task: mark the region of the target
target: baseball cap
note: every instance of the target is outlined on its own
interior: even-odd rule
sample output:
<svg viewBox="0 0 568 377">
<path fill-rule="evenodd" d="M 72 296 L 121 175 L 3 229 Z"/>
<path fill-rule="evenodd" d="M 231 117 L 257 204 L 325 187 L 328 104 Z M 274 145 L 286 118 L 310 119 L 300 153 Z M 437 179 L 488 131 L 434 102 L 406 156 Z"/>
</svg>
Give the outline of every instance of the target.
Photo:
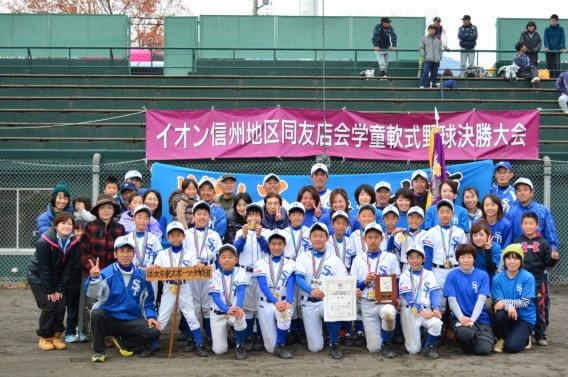
<svg viewBox="0 0 568 377">
<path fill-rule="evenodd" d="M 115 250 L 126 245 L 130 245 L 134 250 L 135 247 L 133 238 L 132 238 L 128 236 L 120 236 L 115 240 L 114 247 Z"/>
<path fill-rule="evenodd" d="M 236 249 L 233 245 L 229 244 L 225 244 L 221 246 L 218 251 L 218 255 L 219 255 L 225 250 L 229 250 L 233 252 L 237 257 L 238 255 L 238 253 Z"/>
<path fill-rule="evenodd" d="M 422 177 L 423 178 L 427 181 L 428 180 L 428 176 L 427 173 L 422 170 L 418 170 L 414 172 L 413 172 L 411 176 L 411 181 L 415 181 L 413 180 L 418 176 Z"/>
<path fill-rule="evenodd" d="M 257 209 L 262 215 L 263 211 L 263 207 L 260 205 L 256 203 L 251 203 L 246 206 L 245 213 L 246 215 L 250 210 L 255 209 Z"/>
<path fill-rule="evenodd" d="M 314 230 L 320 230 L 324 231 L 329 237 L 329 232 L 327 226 L 323 223 L 319 222 L 315 222 L 310 228 L 309 232 L 310 236 L 311 234 Z"/>
<path fill-rule="evenodd" d="M 228 173 L 221 175 L 221 176 L 218 181 L 218 182 L 222 183 L 224 180 L 228 179 L 232 179 L 236 181 L 237 180 L 235 176 L 234 175 L 230 173 Z"/>
<path fill-rule="evenodd" d="M 519 255 L 522 262 L 524 261 L 524 253 L 521 246 L 518 244 L 509 244 L 502 252 L 502 257 L 503 261 L 505 260 L 505 256 L 506 254 L 511 252 L 515 253 Z"/>
<path fill-rule="evenodd" d="M 170 232 L 171 231 L 177 229 L 181 231 L 183 234 L 185 231 L 184 227 L 180 222 L 176 221 L 172 221 L 170 224 L 169 223 L 166 230 L 166 234 L 167 236 Z"/>
<path fill-rule="evenodd" d="M 434 16 L 433 22 L 441 21 L 441 18 L 437 16 L 435 18 Z"/>
<path fill-rule="evenodd" d="M 311 175 L 312 175 L 318 170 L 322 170 L 327 174 L 329 175 L 327 166 L 325 164 L 321 163 L 316 163 L 316 164 L 312 166 L 311 171 Z"/>
<path fill-rule="evenodd" d="M 122 193 L 124 191 L 128 190 L 132 191 L 136 191 L 137 190 L 135 184 L 132 182 L 125 182 L 120 185 L 120 193 Z"/>
<path fill-rule="evenodd" d="M 268 237 L 268 241 L 269 241 L 273 238 L 278 237 L 282 239 L 286 242 L 285 232 L 277 228 L 273 230 L 272 234 Z"/>
<path fill-rule="evenodd" d="M 346 212 L 342 211 L 338 211 L 334 213 L 332 217 L 332 221 L 339 217 L 342 217 L 346 219 L 349 224 L 349 216 Z"/>
<path fill-rule="evenodd" d="M 294 202 L 292 203 L 291 203 L 288 209 L 288 213 L 290 213 L 292 210 L 297 209 L 301 210 L 304 214 L 305 212 L 305 208 L 303 204 L 299 202 Z"/>
<path fill-rule="evenodd" d="M 375 186 L 375 191 L 377 191 L 382 188 L 386 188 L 390 191 L 392 191 L 389 183 L 385 181 L 379 181 Z"/>
<path fill-rule="evenodd" d="M 203 177 L 198 184 L 198 191 L 202 186 L 202 185 L 206 184 L 210 184 L 213 188 L 213 189 L 215 188 L 215 184 L 211 179 L 207 177 Z"/>
<path fill-rule="evenodd" d="M 280 181 L 280 180 L 279 176 L 273 173 L 270 173 L 266 175 L 263 180 L 263 185 L 271 178 L 275 178 L 279 183 Z"/>
<path fill-rule="evenodd" d="M 514 182 L 513 187 L 516 189 L 518 185 L 523 184 L 527 185 L 532 189 L 530 190 L 534 190 L 534 188 L 533 184 L 531 180 L 527 178 L 520 178 Z"/>
<path fill-rule="evenodd" d="M 374 205 L 370 204 L 365 204 L 361 206 L 360 206 L 358 210 L 358 215 L 363 211 L 361 210 L 368 209 L 372 210 L 376 217 L 376 207 Z"/>
<path fill-rule="evenodd" d="M 132 214 L 132 216 L 134 216 L 138 213 L 144 211 L 148 213 L 150 217 L 151 215 L 152 217 L 152 210 L 146 205 L 142 204 L 142 205 L 137 206 Z"/>
<path fill-rule="evenodd" d="M 464 15 L 462 19 L 460 20 L 471 20 L 471 17 L 468 15 Z"/>
<path fill-rule="evenodd" d="M 369 231 L 374 229 L 375 230 L 379 231 L 382 234 L 384 234 L 381 225 L 375 222 L 372 222 L 365 227 L 364 231 L 364 235 L 366 235 Z"/>
<path fill-rule="evenodd" d="M 407 257 L 410 252 L 415 251 L 419 253 L 424 257 L 425 257 L 425 252 L 422 246 L 418 244 L 413 244 L 407 249 L 406 253 Z"/>
<path fill-rule="evenodd" d="M 194 204 L 192 210 L 195 215 L 196 210 L 200 208 L 204 208 L 205 209 L 209 212 L 211 212 L 211 208 L 209 204 L 205 201 L 202 200 Z"/>
<path fill-rule="evenodd" d="M 135 170 L 130 170 L 132 171 L 128 171 L 125 175 L 125 180 L 134 178 L 138 178 L 141 180 L 142 180 L 142 176 L 141 173 Z"/>
<path fill-rule="evenodd" d="M 500 168 L 502 167 L 507 169 L 511 171 L 512 171 L 512 166 L 509 162 L 505 161 L 500 161 L 494 165 L 494 171 L 496 171 Z"/>
<path fill-rule="evenodd" d="M 418 206 L 414 206 L 410 208 L 407 213 L 407 217 L 409 216 L 413 213 L 418 213 L 423 219 L 424 217 L 424 212 L 422 208 Z"/>
<path fill-rule="evenodd" d="M 384 209 L 382 212 L 382 217 L 386 216 L 389 212 L 395 213 L 399 218 L 400 216 L 399 212 L 397 208 L 397 207 L 391 204 L 384 208 Z"/>
<path fill-rule="evenodd" d="M 446 199 L 442 199 L 436 204 L 436 208 L 437 210 L 443 205 L 448 205 L 452 208 L 452 212 L 454 209 L 454 205 L 450 200 Z"/>
<path fill-rule="evenodd" d="M 387 23 L 393 22 L 387 17 L 383 17 L 382 19 L 381 17 L 381 22 L 389 22 Z"/>
</svg>

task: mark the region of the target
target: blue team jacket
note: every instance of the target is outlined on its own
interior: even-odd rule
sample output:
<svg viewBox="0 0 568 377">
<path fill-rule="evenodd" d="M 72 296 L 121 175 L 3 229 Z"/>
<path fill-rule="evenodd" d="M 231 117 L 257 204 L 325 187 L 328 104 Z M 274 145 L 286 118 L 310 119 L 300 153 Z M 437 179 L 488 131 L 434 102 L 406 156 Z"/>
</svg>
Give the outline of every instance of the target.
<svg viewBox="0 0 568 377">
<path fill-rule="evenodd" d="M 214 230 L 218 233 L 222 240 L 227 230 L 227 219 L 225 211 L 222 207 L 218 207 L 213 205 L 213 203 L 210 203 L 211 207 L 211 212 L 210 225 L 209 227 Z"/>
<path fill-rule="evenodd" d="M 512 232 L 512 241 L 523 235 L 523 232 L 521 228 L 521 217 L 526 212 L 532 211 L 539 217 L 539 226 L 537 230 L 548 242 L 552 250 L 553 247 L 558 250 L 558 239 L 553 218 L 549 209 L 543 205 L 533 201 L 532 200 L 528 206 L 522 206 L 519 201 L 514 204 L 506 214 L 507 219 L 511 222 Z"/>
</svg>

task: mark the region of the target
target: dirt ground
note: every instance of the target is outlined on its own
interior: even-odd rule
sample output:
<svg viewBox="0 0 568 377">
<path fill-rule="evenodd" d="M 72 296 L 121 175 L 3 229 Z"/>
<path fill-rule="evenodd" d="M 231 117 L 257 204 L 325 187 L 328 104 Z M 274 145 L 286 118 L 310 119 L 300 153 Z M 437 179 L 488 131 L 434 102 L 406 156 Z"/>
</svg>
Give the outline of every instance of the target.
<svg viewBox="0 0 568 377">
<path fill-rule="evenodd" d="M 554 286 L 551 290 L 552 303 L 551 320 L 548 339 L 550 344 L 547 348 L 534 345 L 531 349 L 516 355 L 502 354 L 493 354 L 487 357 L 479 357 L 471 354 L 461 355 L 453 353 L 453 342 L 447 341 L 438 351 L 441 357 L 436 360 L 427 359 L 423 356 L 407 354 L 403 345 L 396 345 L 397 358 L 386 360 L 379 354 L 371 354 L 363 347 L 341 348 L 345 358 L 333 361 L 328 355 L 328 347 L 318 354 L 310 353 L 306 346 L 296 345 L 290 348 L 294 358 L 290 360 L 281 360 L 265 352 L 251 351 L 247 360 L 238 362 L 234 357 L 234 349 L 221 356 L 210 355 L 207 359 L 182 352 L 183 342 L 175 342 L 172 360 L 167 358 L 170 327 L 167 328 L 160 340 L 161 351 L 154 357 L 142 360 L 136 354 L 132 357 L 122 357 L 115 348 L 107 349 L 107 360 L 103 363 L 91 363 L 92 352 L 89 344 L 69 344 L 68 350 L 44 352 L 37 347 L 38 339 L 35 333 L 40 312 L 36 305 L 30 290 L 0 290 L 0 376 L 94 376 L 98 375 L 129 376 L 157 375 L 161 377 L 191 375 L 214 376 L 350 376 L 488 376 L 492 375 L 507 376 L 568 376 L 568 364 L 566 360 L 568 345 L 568 333 L 565 316 L 568 311 L 568 286 Z"/>
</svg>

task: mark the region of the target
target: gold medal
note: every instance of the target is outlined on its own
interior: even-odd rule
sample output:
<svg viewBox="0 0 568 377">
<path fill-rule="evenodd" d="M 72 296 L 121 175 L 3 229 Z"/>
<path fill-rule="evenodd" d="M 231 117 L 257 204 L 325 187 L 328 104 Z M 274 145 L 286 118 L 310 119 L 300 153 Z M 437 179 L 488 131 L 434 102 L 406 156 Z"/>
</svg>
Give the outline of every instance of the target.
<svg viewBox="0 0 568 377">
<path fill-rule="evenodd" d="M 253 230 L 253 232 L 256 228 L 256 223 L 255 221 L 251 221 L 249 224 L 249 230 Z"/>
<path fill-rule="evenodd" d="M 177 294 L 178 288 L 178 287 L 179 286 L 171 284 L 173 285 L 170 285 L 169 289 L 170 293 L 175 294 Z"/>
<path fill-rule="evenodd" d="M 446 260 L 444 264 L 444 268 L 449 269 L 453 266 L 452 265 L 450 261 L 448 260 Z"/>
<path fill-rule="evenodd" d="M 229 317 L 229 316 L 227 313 L 225 316 L 225 319 L 228 319 Z"/>
<path fill-rule="evenodd" d="M 274 291 L 272 291 L 273 296 L 277 299 L 279 299 L 280 295 L 279 294 L 275 289 Z"/>
<path fill-rule="evenodd" d="M 399 242 L 404 243 L 406 241 L 407 237 L 406 235 L 402 234 L 398 237 Z"/>
<path fill-rule="evenodd" d="M 368 299 L 375 300 L 376 298 L 376 293 L 374 287 L 373 289 L 369 289 L 367 296 Z"/>
<path fill-rule="evenodd" d="M 418 314 L 418 311 L 416 307 L 412 307 L 411 312 L 412 315 L 415 316 Z"/>
<path fill-rule="evenodd" d="M 316 285 L 313 289 L 319 291 L 320 290 L 319 286 Z"/>
</svg>

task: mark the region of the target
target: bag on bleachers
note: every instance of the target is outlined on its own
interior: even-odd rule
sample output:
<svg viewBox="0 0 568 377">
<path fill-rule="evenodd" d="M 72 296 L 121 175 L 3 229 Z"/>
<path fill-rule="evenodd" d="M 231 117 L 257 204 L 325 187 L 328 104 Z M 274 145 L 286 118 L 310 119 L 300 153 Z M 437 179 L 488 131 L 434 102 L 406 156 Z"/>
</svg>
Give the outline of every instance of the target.
<svg viewBox="0 0 568 377">
<path fill-rule="evenodd" d="M 484 68 L 483 67 L 475 66 L 471 66 L 473 67 L 468 67 L 464 73 L 464 77 L 468 78 L 483 77 L 485 76 Z"/>
<path fill-rule="evenodd" d="M 498 74 L 498 76 L 503 78 L 504 80 L 508 80 L 514 82 L 518 80 L 516 73 L 517 69 L 517 67 L 513 65 L 509 65 L 507 66 L 503 66 L 499 69 Z"/>
<path fill-rule="evenodd" d="M 538 70 L 538 77 L 541 79 L 549 79 L 550 77 L 550 71 L 547 69 L 540 69 L 542 70 Z"/>
</svg>

